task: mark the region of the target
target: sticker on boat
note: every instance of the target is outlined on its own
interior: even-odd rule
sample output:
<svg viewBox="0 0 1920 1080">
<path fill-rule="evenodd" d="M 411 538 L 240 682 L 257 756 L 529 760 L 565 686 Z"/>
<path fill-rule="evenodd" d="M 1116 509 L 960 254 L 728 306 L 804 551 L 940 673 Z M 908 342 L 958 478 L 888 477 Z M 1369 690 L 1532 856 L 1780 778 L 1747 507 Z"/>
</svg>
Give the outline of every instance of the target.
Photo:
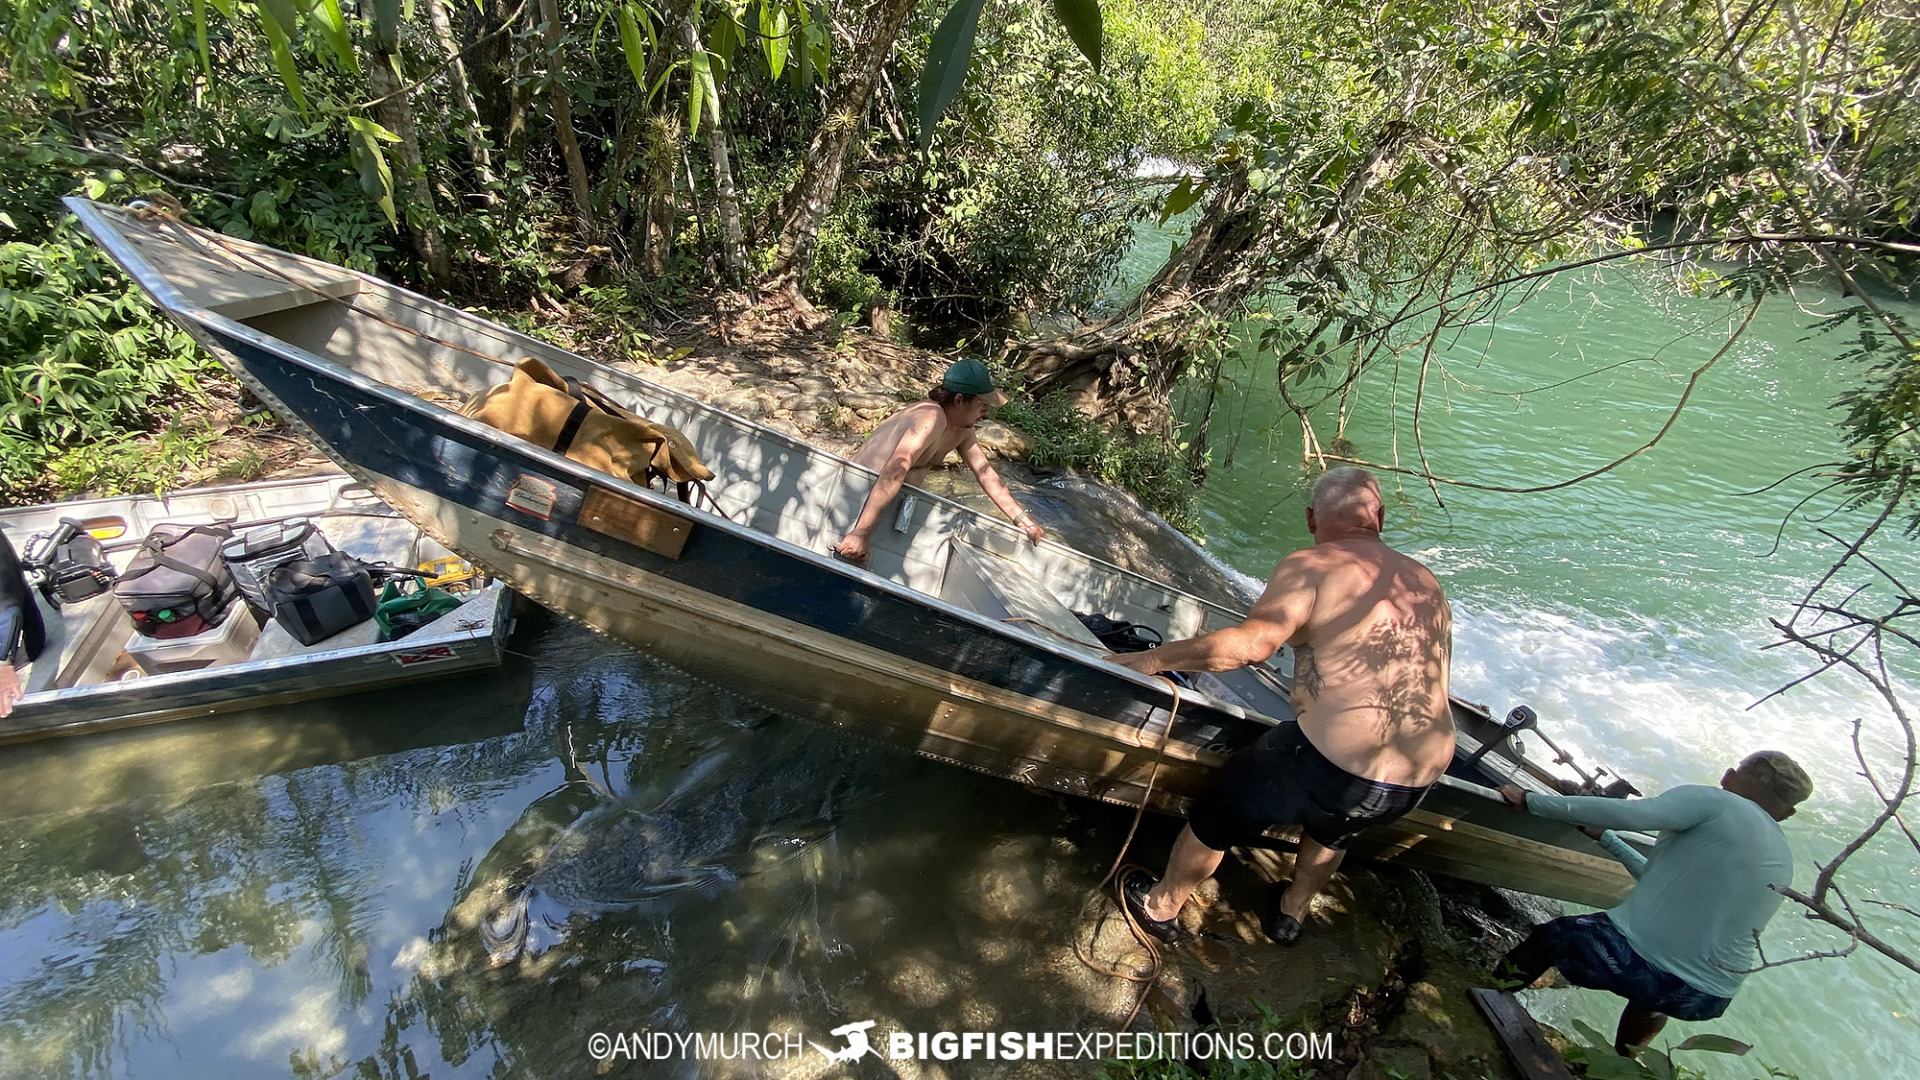
<svg viewBox="0 0 1920 1080">
<path fill-rule="evenodd" d="M 408 667 L 457 659 L 459 655 L 454 647 L 447 645 L 438 645 L 415 650 L 396 652 L 392 654 L 394 660 L 400 667 Z"/>
<path fill-rule="evenodd" d="M 544 521 L 549 520 L 558 496 L 558 488 L 555 483 L 536 476 L 522 474 L 513 482 L 506 498 L 506 506 Z"/>
</svg>

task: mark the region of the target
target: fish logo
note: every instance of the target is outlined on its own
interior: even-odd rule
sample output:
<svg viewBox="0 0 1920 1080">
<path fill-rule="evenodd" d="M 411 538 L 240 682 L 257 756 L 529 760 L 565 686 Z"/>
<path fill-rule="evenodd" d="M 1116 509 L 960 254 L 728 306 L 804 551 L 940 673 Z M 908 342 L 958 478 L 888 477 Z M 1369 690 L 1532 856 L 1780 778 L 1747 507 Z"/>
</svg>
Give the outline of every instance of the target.
<svg viewBox="0 0 1920 1080">
<path fill-rule="evenodd" d="M 816 1043 L 808 1043 L 827 1057 L 829 1064 L 844 1064 L 853 1062 L 869 1055 L 878 1056 L 878 1052 L 869 1043 L 867 1031 L 875 1026 L 876 1021 L 870 1020 L 846 1024 L 831 1030 L 832 1035 L 843 1037 L 846 1041 L 846 1046 L 836 1052 Z"/>
</svg>

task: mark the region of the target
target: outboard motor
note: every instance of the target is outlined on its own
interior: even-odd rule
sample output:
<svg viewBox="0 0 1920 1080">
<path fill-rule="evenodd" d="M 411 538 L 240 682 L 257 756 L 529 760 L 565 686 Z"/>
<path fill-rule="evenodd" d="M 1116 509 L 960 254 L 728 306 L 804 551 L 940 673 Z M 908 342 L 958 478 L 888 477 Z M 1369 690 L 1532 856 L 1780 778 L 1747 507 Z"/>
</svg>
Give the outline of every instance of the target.
<svg viewBox="0 0 1920 1080">
<path fill-rule="evenodd" d="M 1598 777 L 1607 771 L 1603 769 L 1598 771 L 1595 779 L 1587 784 L 1588 791 L 1582 792 L 1606 798 L 1623 799 L 1633 796 L 1639 796 L 1643 793 L 1629 781 L 1616 775 L 1612 780 L 1604 784 L 1600 783 Z"/>
<path fill-rule="evenodd" d="M 1495 721 L 1500 730 L 1495 736 L 1484 743 L 1468 758 L 1468 765 L 1477 765 L 1487 753 L 1499 746 L 1513 740 L 1522 731 L 1537 730 L 1538 713 L 1523 704 L 1514 707 L 1505 718 Z M 1518 742 L 1514 746 L 1518 753 Z"/>
<path fill-rule="evenodd" d="M 116 576 L 99 542 L 85 531 L 81 524 L 70 518 L 63 518 L 53 533 L 36 535 L 28 541 L 22 560 L 27 571 L 36 577 L 39 591 L 55 609 L 96 596 L 111 588 Z"/>
<path fill-rule="evenodd" d="M 1504 719 L 1495 721 L 1501 730 L 1470 756 L 1467 763 L 1477 765 L 1485 754 L 1504 743 L 1512 742 L 1517 755 L 1519 747 L 1516 737 L 1522 731 L 1532 730 L 1553 753 L 1555 762 L 1569 766 L 1581 779 L 1578 784 L 1563 780 L 1552 781 L 1563 794 L 1625 799 L 1642 793 L 1630 781 L 1615 775 L 1611 781 L 1603 783 L 1601 778 L 1608 775 L 1608 770 L 1601 768 L 1589 773 L 1567 752 L 1560 747 L 1538 727 L 1538 714 L 1527 705 L 1517 705 Z"/>
</svg>

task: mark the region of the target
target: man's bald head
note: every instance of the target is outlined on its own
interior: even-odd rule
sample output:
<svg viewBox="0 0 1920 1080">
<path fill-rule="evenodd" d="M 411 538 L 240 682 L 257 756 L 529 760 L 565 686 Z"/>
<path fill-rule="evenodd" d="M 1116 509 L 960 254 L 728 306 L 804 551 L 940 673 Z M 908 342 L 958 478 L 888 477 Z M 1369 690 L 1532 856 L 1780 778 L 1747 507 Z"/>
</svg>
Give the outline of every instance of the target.
<svg viewBox="0 0 1920 1080">
<path fill-rule="evenodd" d="M 1355 466 L 1341 466 L 1326 471 L 1313 483 L 1309 503 L 1310 527 L 1316 534 L 1328 530 L 1360 529 L 1377 533 L 1383 526 L 1383 501 L 1377 481 L 1369 471 Z"/>
</svg>

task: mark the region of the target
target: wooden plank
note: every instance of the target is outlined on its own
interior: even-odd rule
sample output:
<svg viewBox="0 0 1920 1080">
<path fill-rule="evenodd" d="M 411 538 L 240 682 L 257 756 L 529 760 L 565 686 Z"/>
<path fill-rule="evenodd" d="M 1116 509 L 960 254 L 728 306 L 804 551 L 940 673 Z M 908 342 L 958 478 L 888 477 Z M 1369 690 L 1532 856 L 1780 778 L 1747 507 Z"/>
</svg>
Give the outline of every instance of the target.
<svg viewBox="0 0 1920 1080">
<path fill-rule="evenodd" d="M 1547 1041 L 1539 1026 L 1512 994 L 1484 988 L 1472 988 L 1470 993 L 1515 1066 L 1525 1080 L 1575 1080 L 1565 1063 Z"/>
<path fill-rule="evenodd" d="M 350 300 L 360 292 L 361 281 L 356 278 L 346 278 L 312 283 L 274 282 L 259 275 L 234 275 L 235 288 L 224 289 L 214 294 L 214 300 L 205 305 L 210 311 L 240 321 L 294 308 L 336 300 Z"/>
<path fill-rule="evenodd" d="M 1619 862 L 1603 855 L 1555 845 L 1467 822 L 1425 806 L 1392 823 L 1360 834 L 1353 845 L 1355 852 L 1378 861 L 1389 861 L 1462 879 L 1599 907 L 1610 907 L 1623 900 L 1634 880 Z"/>
<path fill-rule="evenodd" d="M 354 297 L 361 291 L 362 279 L 335 266 L 302 259 L 227 238 L 201 240 L 177 225 L 150 221 L 134 222 L 122 217 L 120 235 L 179 291 L 186 302 L 239 321 L 286 309 Z M 245 251 L 246 259 L 236 256 L 235 251 Z"/>
<path fill-rule="evenodd" d="M 666 512 L 604 488 L 593 486 L 582 501 L 577 520 L 582 525 L 597 532 L 634 544 L 645 550 L 673 559 L 679 557 L 690 535 L 693 523 L 690 519 Z"/>
</svg>

